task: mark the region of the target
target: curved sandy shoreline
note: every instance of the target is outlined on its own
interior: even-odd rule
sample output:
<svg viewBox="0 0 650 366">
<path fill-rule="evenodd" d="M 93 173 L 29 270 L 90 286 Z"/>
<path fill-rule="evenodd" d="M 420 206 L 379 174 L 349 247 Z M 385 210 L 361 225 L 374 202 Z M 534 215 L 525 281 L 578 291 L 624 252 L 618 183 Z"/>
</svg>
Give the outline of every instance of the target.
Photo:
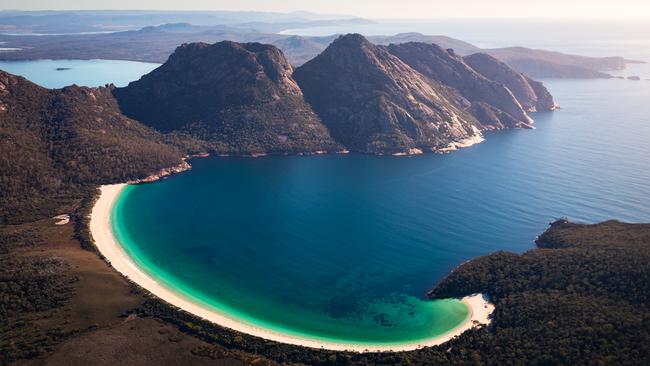
<svg viewBox="0 0 650 366">
<path fill-rule="evenodd" d="M 100 196 L 92 210 L 90 220 L 90 230 L 96 246 L 101 253 L 112 266 L 126 277 L 154 295 L 177 307 L 202 318 L 222 326 L 244 333 L 279 342 L 309 347 L 343 351 L 368 352 L 389 351 L 406 351 L 444 343 L 478 324 L 488 324 L 490 315 L 495 308 L 484 295 L 477 294 L 463 298 L 463 303 L 467 305 L 470 312 L 465 322 L 446 334 L 422 342 L 396 345 L 386 345 L 342 344 L 301 338 L 257 327 L 237 320 L 195 303 L 164 286 L 149 276 L 136 265 L 125 252 L 113 235 L 111 224 L 111 213 L 113 206 L 126 184 L 102 185 Z"/>
</svg>

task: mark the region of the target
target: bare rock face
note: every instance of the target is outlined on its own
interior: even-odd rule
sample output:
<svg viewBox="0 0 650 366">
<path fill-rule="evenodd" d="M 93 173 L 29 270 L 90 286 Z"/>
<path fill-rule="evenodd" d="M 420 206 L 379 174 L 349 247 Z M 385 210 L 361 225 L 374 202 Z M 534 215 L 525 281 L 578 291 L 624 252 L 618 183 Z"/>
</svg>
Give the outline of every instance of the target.
<svg viewBox="0 0 650 366">
<path fill-rule="evenodd" d="M 468 141 L 478 141 L 482 130 L 522 127 L 531 127 L 532 121 L 526 112 L 553 109 L 555 104 L 545 88 L 492 58 L 486 61 L 477 56 L 471 57 L 477 67 L 451 51 L 429 44 L 412 42 L 398 45 L 376 46 L 360 35 L 351 34 L 338 38 L 321 54 L 294 71 L 282 52 L 274 46 L 255 43 L 244 44 L 226 41 L 211 45 L 203 43 L 185 44 L 179 47 L 164 65 L 126 87 L 114 90 L 114 94 L 124 114 L 162 132 L 191 137 L 201 141 L 208 150 L 225 154 L 260 155 L 270 153 L 313 153 L 346 149 L 362 152 L 385 154 L 407 154 L 426 151 L 444 151 L 451 146 L 463 146 Z"/>
<path fill-rule="evenodd" d="M 532 121 L 518 100 L 503 83 L 491 80 L 477 72 L 452 50 L 445 50 L 434 44 L 412 42 L 399 44 L 392 44 L 388 46 L 389 51 L 413 68 L 427 77 L 455 90 L 472 103 L 472 111 L 482 124 L 499 128 L 526 127 L 530 125 Z"/>
<path fill-rule="evenodd" d="M 312 152 L 339 149 L 318 117 L 305 102 L 301 90 L 292 77 L 293 70 L 281 51 L 274 46 L 255 43 L 244 44 L 226 41 L 210 45 L 203 43 L 185 44 L 177 48 L 165 64 L 124 88 L 116 89 L 114 93 L 124 113 L 162 132 L 179 131 L 208 142 L 213 150 L 222 153 L 244 154 Z"/>
<path fill-rule="evenodd" d="M 382 46 L 376 46 L 357 33 L 339 37 L 321 54 L 297 69 L 294 74 L 307 100 L 330 130 L 335 139 L 351 150 L 370 153 L 408 154 L 413 152 L 442 150 L 451 143 L 476 137 L 482 127 L 470 110 L 471 104 L 454 90 L 436 84 L 409 66 Z"/>
<path fill-rule="evenodd" d="M 484 53 L 478 53 L 464 57 L 464 61 L 480 74 L 493 81 L 502 84 L 510 90 L 525 110 L 529 112 L 557 110 L 557 105 L 548 91 L 541 82 L 537 82 L 513 69 L 508 65 L 489 55 Z"/>
<path fill-rule="evenodd" d="M 532 79 L 526 76 L 526 79 L 533 90 L 537 99 L 536 100 L 536 111 L 540 112 L 547 111 L 552 111 L 561 108 L 555 101 L 549 90 L 545 87 L 543 83 Z"/>
</svg>

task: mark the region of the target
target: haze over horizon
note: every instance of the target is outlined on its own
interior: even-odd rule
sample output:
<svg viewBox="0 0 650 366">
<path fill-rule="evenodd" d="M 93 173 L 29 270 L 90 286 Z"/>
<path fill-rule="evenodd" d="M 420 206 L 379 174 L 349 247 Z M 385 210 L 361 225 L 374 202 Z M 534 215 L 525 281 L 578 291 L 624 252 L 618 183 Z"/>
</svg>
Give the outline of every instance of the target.
<svg viewBox="0 0 650 366">
<path fill-rule="evenodd" d="M 286 12 L 305 11 L 317 13 L 326 13 L 347 14 L 355 16 L 378 19 L 423 19 L 446 18 L 516 18 L 525 19 L 529 18 L 596 19 L 639 19 L 650 18 L 650 4 L 637 0 L 602 1 L 574 0 L 570 2 L 559 0 L 536 1 L 532 0 L 500 0 L 488 2 L 477 0 L 457 0 L 453 2 L 442 1 L 410 0 L 403 1 L 398 4 L 389 0 L 362 0 L 352 3 L 342 0 L 334 0 L 326 3 L 295 0 L 271 1 L 256 0 L 224 1 L 197 0 L 173 1 L 141 0 L 113 0 L 109 9 L 104 3 L 89 2 L 82 0 L 58 0 L 55 5 L 49 0 L 27 0 L 18 4 L 13 0 L 0 0 L 0 9 L 13 10 L 133 10 L 220 11 L 253 11 Z"/>
</svg>

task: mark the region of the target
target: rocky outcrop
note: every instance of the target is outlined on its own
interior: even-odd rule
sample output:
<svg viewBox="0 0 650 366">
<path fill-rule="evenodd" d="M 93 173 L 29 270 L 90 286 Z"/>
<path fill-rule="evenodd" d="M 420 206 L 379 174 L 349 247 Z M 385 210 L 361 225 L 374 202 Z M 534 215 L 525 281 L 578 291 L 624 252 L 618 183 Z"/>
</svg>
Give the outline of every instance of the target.
<svg viewBox="0 0 650 366">
<path fill-rule="evenodd" d="M 536 111 L 540 112 L 547 111 L 551 111 L 561 108 L 555 101 L 549 90 L 546 88 L 542 82 L 536 81 L 526 76 L 526 80 L 532 88 L 534 92 L 537 99 L 536 104 Z"/>
<path fill-rule="evenodd" d="M 478 73 L 471 67 L 465 63 L 462 57 L 458 55 L 452 50 L 445 50 L 437 45 L 413 42 L 398 44 L 392 44 L 388 46 L 389 51 L 423 75 L 444 85 L 455 89 L 464 97 L 472 103 L 472 110 L 482 124 L 493 126 L 497 128 L 516 127 L 528 127 L 532 121 L 517 99 L 503 83 L 491 80 Z"/>
<path fill-rule="evenodd" d="M 144 178 L 139 179 L 131 180 L 126 183 L 130 184 L 134 184 L 151 183 L 170 176 L 174 174 L 182 173 L 191 169 L 191 165 L 184 158 L 182 162 L 176 166 L 164 168 L 157 172 Z"/>
<path fill-rule="evenodd" d="M 515 70 L 503 62 L 485 53 L 478 53 L 464 57 L 464 61 L 473 69 L 485 77 L 508 88 L 526 111 L 531 112 L 555 110 L 557 106 L 551 95 L 542 83 L 535 81 Z"/>
<path fill-rule="evenodd" d="M 203 43 L 184 44 L 178 48 L 162 66 L 125 87 L 115 90 L 114 94 L 125 114 L 163 132 L 181 132 L 208 142 L 211 149 L 217 153 L 236 154 L 292 153 L 339 149 L 338 145 L 331 138 L 327 129 L 303 98 L 302 92 L 292 77 L 293 69 L 280 50 L 273 46 L 256 43 L 243 44 L 226 41 L 210 45 Z"/>
<path fill-rule="evenodd" d="M 446 147 L 452 142 L 474 137 L 480 124 L 469 111 L 470 103 L 451 88 L 433 86 L 430 80 L 409 66 L 382 46 L 376 46 L 357 33 L 337 38 L 322 54 L 297 69 L 294 74 L 307 100 L 329 128 L 334 138 L 351 150 L 360 152 L 402 154 L 411 151 L 436 151 Z"/>
</svg>

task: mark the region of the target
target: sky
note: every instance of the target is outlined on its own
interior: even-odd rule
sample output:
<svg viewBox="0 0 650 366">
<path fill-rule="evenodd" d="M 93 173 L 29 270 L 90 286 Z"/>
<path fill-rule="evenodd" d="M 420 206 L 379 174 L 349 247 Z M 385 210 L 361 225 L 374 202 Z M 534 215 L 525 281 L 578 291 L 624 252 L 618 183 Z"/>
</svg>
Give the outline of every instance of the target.
<svg viewBox="0 0 650 366">
<path fill-rule="evenodd" d="M 325 13 L 347 14 L 375 19 L 398 18 L 404 19 L 423 18 L 427 19 L 442 18 L 650 18 L 650 0 L 644 0 L 317 0 L 284 0 L 280 1 L 260 0 L 179 0 L 116 0 L 104 1 L 82 0 L 0 0 L 0 9 L 29 10 L 112 9 L 204 10 L 245 10 L 281 12 L 302 11 Z"/>
</svg>

